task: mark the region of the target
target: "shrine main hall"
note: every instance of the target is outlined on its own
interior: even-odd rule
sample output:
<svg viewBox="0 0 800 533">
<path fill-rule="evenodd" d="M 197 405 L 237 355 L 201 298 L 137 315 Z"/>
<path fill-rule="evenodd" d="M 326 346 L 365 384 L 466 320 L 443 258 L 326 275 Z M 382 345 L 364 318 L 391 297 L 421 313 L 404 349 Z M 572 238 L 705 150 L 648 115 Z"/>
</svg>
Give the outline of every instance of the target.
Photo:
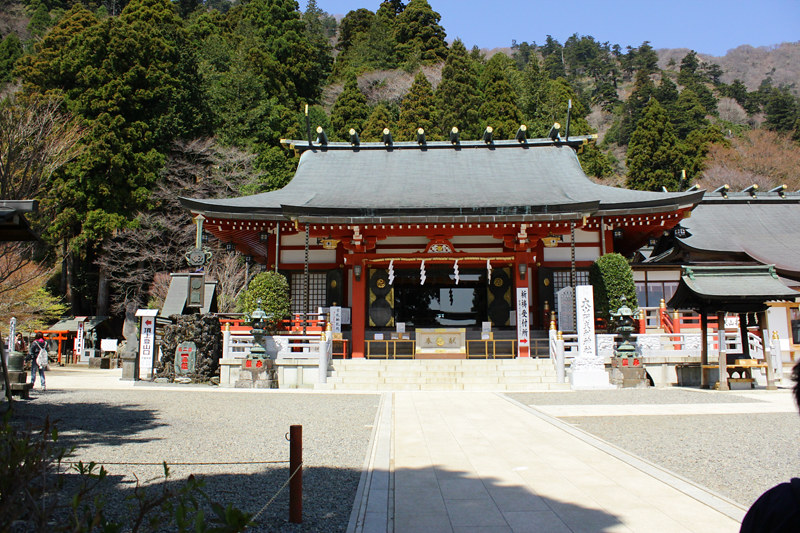
<svg viewBox="0 0 800 533">
<path fill-rule="evenodd" d="M 670 232 L 702 199 L 703 191 L 667 193 L 630 190 L 593 183 L 582 170 L 577 154 L 593 137 L 526 139 L 523 131 L 513 140 L 493 140 L 489 133 L 483 140 L 427 142 L 422 134 L 414 142 L 394 142 L 387 131 L 382 143 L 328 142 L 322 134 L 316 141 L 282 141 L 300 157 L 295 176 L 282 190 L 231 199 L 180 199 L 184 208 L 204 217 L 207 231 L 263 268 L 283 273 L 290 282 L 293 312 L 336 306 L 346 309 L 342 336 L 349 340 L 352 358 L 395 350 L 396 341 L 414 340 L 418 332 L 447 331 L 445 346 L 428 346 L 417 337 L 416 355 L 469 356 L 464 347 L 469 339 L 507 340 L 515 357 L 531 356 L 531 340 L 549 326 L 551 312 L 558 311 L 555 295 L 564 287 L 587 284 L 589 267 L 599 256 L 616 251 L 627 256 L 643 245 Z"/>
</svg>

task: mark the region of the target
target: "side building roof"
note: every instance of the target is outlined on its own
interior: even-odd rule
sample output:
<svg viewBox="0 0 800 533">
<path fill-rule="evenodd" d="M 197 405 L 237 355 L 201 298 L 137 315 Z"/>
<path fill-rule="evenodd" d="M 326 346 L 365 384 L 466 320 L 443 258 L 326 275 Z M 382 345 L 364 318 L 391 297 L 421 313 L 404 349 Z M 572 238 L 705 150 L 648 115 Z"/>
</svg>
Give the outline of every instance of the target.
<svg viewBox="0 0 800 533">
<path fill-rule="evenodd" d="M 490 144 L 475 142 L 453 145 L 449 143 L 398 143 L 388 146 L 379 143 L 363 144 L 356 147 L 343 143 L 309 147 L 300 141 L 291 141 L 293 147 L 302 152 L 295 177 L 283 189 L 245 197 L 219 200 L 180 198 L 187 209 L 216 217 L 259 220 L 291 218 L 301 220 L 341 223 L 371 220 L 411 222 L 417 217 L 428 220 L 432 217 L 487 220 L 556 220 L 591 215 L 620 215 L 654 213 L 690 207 L 700 200 L 702 192 L 665 193 L 628 190 L 594 183 L 583 172 L 574 149 L 588 139 L 583 137 L 564 142 L 542 139 L 525 142 L 505 141 Z"/>
<path fill-rule="evenodd" d="M 703 200 L 692 212 L 692 216 L 681 221 L 680 227 L 686 229 L 685 236 L 674 239 L 680 247 L 687 250 L 717 254 L 727 254 L 736 253 L 745 254 L 756 262 L 764 264 L 774 264 L 778 273 L 792 277 L 800 277 L 800 194 L 761 193 L 755 197 L 747 193 L 729 193 L 726 198 L 707 193 Z"/>
</svg>

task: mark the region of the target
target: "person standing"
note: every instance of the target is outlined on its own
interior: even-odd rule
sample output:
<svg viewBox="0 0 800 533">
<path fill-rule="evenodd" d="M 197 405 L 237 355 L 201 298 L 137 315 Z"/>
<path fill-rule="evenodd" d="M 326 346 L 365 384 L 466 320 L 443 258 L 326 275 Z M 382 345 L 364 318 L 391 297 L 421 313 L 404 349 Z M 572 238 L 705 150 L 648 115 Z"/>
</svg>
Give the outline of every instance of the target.
<svg viewBox="0 0 800 533">
<path fill-rule="evenodd" d="M 37 371 L 39 375 L 42 387 L 42 390 L 46 390 L 45 375 L 46 364 L 40 366 L 38 359 L 40 354 L 44 349 L 46 352 L 46 343 L 41 332 L 37 332 L 34 340 L 31 344 L 29 352 L 29 357 L 31 360 L 31 385 L 35 385 Z"/>
<path fill-rule="evenodd" d="M 25 342 L 22 333 L 17 332 L 15 337 L 14 350 L 23 354 L 27 351 Z"/>
</svg>

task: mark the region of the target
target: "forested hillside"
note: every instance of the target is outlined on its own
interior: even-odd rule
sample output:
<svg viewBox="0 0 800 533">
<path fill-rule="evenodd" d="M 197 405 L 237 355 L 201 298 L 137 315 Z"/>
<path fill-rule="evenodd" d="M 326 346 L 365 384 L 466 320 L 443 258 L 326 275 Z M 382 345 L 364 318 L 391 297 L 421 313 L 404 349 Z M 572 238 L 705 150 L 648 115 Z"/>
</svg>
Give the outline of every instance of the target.
<svg viewBox="0 0 800 533">
<path fill-rule="evenodd" d="M 120 313 L 127 305 L 139 306 L 163 296 L 163 273 L 183 269 L 183 255 L 192 240 L 188 217 L 177 205 L 176 196 L 231 196 L 280 188 L 291 179 L 297 160 L 278 143 L 280 138 L 306 138 L 304 108 L 308 105 L 312 129 L 321 126 L 332 140 L 347 140 L 352 127 L 364 141 L 377 140 L 387 127 L 397 140 L 411 140 L 417 128 L 424 128 L 429 139 L 440 139 L 456 126 L 464 139 L 476 139 L 490 125 L 496 138 L 511 138 L 522 123 L 531 137 L 544 136 L 556 121 L 564 125 L 571 100 L 570 135 L 599 133 L 599 140 L 579 154 L 585 173 L 610 184 L 650 190 L 714 187 L 720 184 L 800 187 L 800 106 L 790 67 L 799 65 L 800 44 L 785 44 L 770 51 L 743 46 L 716 61 L 691 51 L 655 51 L 648 42 L 626 47 L 575 34 L 563 43 L 544 35 L 539 42 L 513 41 L 507 52 L 490 54 L 448 37 L 434 6 L 425 0 L 388 0 L 336 17 L 320 10 L 314 0 L 301 7 L 293 0 L 249 0 L 232 4 L 224 0 L 109 0 L 105 2 L 65 0 L 0 0 L 0 81 L 3 87 L 0 180 L 3 198 L 37 198 L 41 205 L 35 221 L 47 244 L 22 268 L 0 268 L 5 291 L 31 280 L 48 289 L 40 308 L 54 304 L 46 295 L 63 297 L 74 314 Z M 223 282 L 236 261 L 220 252 L 212 273 Z M 3 258 L 10 260 L 30 252 L 6 246 Z M 228 300 L 233 307 L 237 284 L 229 283 Z M 42 311 L 16 309 L 17 316 Z"/>
</svg>

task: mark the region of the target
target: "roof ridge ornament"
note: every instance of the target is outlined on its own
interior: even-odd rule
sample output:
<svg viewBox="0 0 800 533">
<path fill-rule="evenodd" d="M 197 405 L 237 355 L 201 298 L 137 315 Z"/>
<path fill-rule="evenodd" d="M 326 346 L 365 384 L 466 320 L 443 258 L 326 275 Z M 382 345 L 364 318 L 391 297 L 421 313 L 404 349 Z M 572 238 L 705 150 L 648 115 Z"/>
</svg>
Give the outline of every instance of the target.
<svg viewBox="0 0 800 533">
<path fill-rule="evenodd" d="M 349 138 L 350 142 L 353 147 L 358 147 L 360 144 L 360 138 L 358 134 L 354 128 L 349 129 Z"/>
<path fill-rule="evenodd" d="M 420 126 L 417 130 L 416 135 L 416 142 L 421 146 L 425 146 L 426 144 L 425 130 L 421 127 Z"/>
<path fill-rule="evenodd" d="M 318 136 L 317 137 L 316 143 L 325 146 L 328 144 L 328 139 L 322 126 L 317 126 L 316 131 Z"/>
<path fill-rule="evenodd" d="M 454 145 L 459 145 L 460 143 L 459 131 L 458 127 L 454 126 L 451 130 L 449 134 L 449 138 L 450 142 Z"/>
<path fill-rule="evenodd" d="M 489 145 L 493 144 L 493 128 L 490 126 L 486 126 L 485 130 L 483 134 L 482 139 L 487 145 Z"/>
<path fill-rule="evenodd" d="M 525 124 L 521 124 L 518 129 L 515 135 L 515 140 L 522 144 L 527 144 L 527 127 Z"/>
<path fill-rule="evenodd" d="M 786 193 L 785 192 L 787 188 L 786 184 L 782 184 L 767 191 L 769 193 L 777 193 L 781 198 L 785 198 L 786 197 Z"/>
<path fill-rule="evenodd" d="M 727 199 L 728 198 L 728 194 L 730 187 L 727 183 L 717 188 L 712 191 L 714 193 L 719 193 L 721 194 L 723 198 Z"/>
</svg>

